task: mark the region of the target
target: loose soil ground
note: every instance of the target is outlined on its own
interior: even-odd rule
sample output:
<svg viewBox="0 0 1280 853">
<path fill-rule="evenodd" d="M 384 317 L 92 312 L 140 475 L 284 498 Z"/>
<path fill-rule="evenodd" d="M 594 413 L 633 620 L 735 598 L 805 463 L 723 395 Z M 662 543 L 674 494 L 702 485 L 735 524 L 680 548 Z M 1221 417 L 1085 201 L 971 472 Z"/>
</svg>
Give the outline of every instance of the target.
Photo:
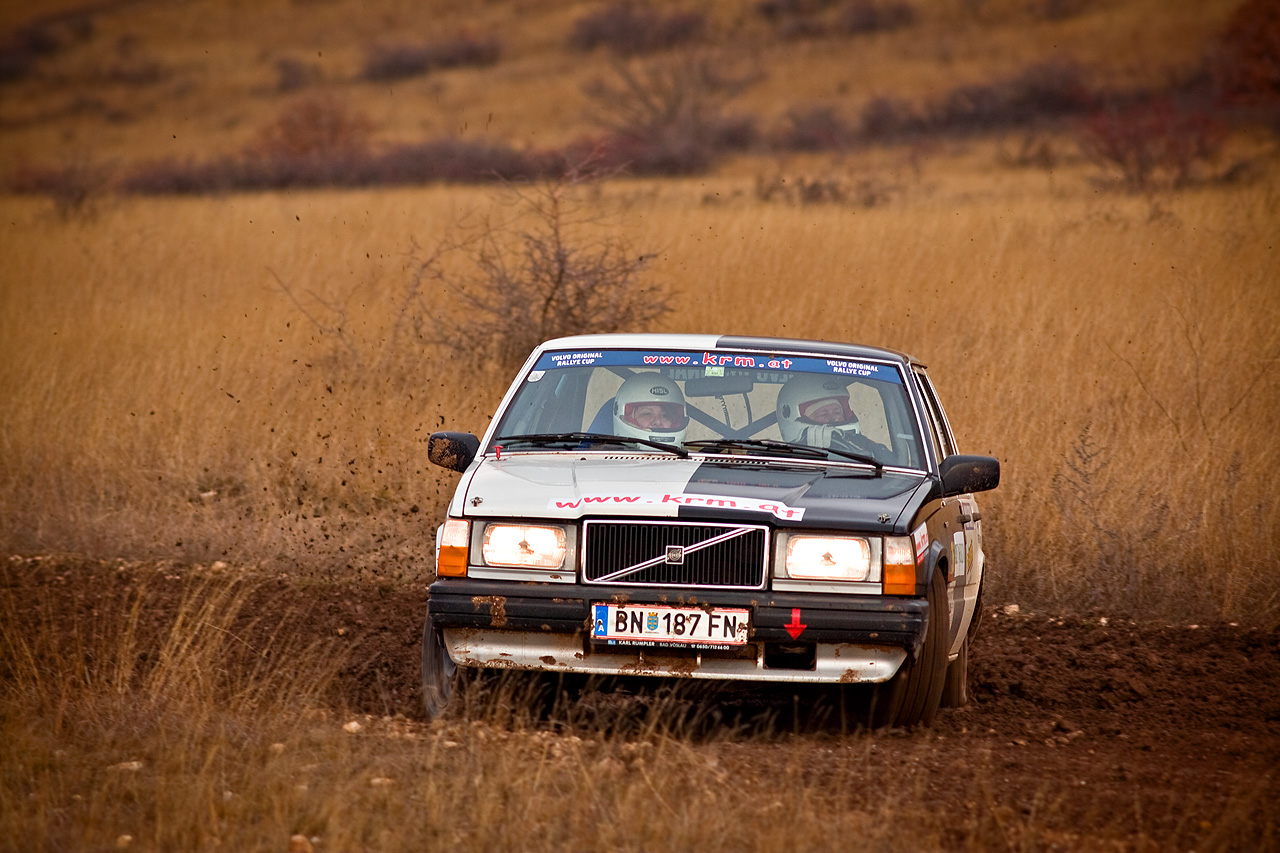
<svg viewBox="0 0 1280 853">
<path fill-rule="evenodd" d="M 970 705 L 942 712 L 929 729 L 872 733 L 842 731 L 831 714 L 815 726 L 811 714 L 790 715 L 797 703 L 795 690 L 689 699 L 690 712 L 706 719 L 737 719 L 734 736 L 704 737 L 708 749 L 723 749 L 727 764 L 766 767 L 781 753 L 799 744 L 832 756 L 823 771 L 865 775 L 868 786 L 906 780 L 945 809 L 972 810 L 974 796 L 995 797 L 986 807 L 1023 816 L 1041 811 L 1091 829 L 1110 827 L 1122 836 L 1154 839 L 1156 850 L 1223 833 L 1211 847 L 1233 847 L 1230 837 L 1245 828 L 1246 848 L 1278 845 L 1274 804 L 1280 791 L 1280 634 L 1233 624 L 1172 625 L 1139 623 L 1116 615 L 1067 618 L 1019 612 L 1007 605 L 988 609 L 972 653 Z M 422 721 L 418 681 L 420 631 L 426 584 L 361 583 L 280 577 L 255 581 L 242 619 L 243 637 L 252 644 L 255 632 L 283 632 L 295 639 L 347 646 L 350 655 L 328 698 L 335 711 Z M 184 595 L 196 588 L 197 576 L 236 575 L 232 567 L 205 569 L 150 563 L 108 563 L 60 558 L 10 559 L 3 569 L 3 591 L 30 605 L 24 618 L 64 620 L 70 629 L 113 617 L 137 593 L 145 595 L 144 621 L 155 631 L 165 630 Z M 578 700 L 601 702 L 597 693 Z"/>
</svg>

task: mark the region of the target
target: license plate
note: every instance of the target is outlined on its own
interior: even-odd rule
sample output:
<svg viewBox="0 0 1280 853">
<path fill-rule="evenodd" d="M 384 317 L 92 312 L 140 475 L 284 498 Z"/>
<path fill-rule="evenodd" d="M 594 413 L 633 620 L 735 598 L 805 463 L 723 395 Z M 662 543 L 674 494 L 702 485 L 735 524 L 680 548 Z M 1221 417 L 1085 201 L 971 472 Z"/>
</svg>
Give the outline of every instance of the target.
<svg viewBox="0 0 1280 853">
<path fill-rule="evenodd" d="M 735 646 L 747 643 L 749 620 L 748 609 L 679 607 L 660 605 L 594 603 L 592 607 L 593 617 L 592 637 L 594 641 L 624 645 L 660 645 Z"/>
</svg>

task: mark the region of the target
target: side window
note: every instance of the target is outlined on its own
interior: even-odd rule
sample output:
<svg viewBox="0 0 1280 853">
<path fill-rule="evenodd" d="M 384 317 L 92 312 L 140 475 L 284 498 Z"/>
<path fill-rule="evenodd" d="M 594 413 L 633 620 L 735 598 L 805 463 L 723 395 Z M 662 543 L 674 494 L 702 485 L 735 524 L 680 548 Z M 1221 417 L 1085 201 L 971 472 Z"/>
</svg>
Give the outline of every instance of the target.
<svg viewBox="0 0 1280 853">
<path fill-rule="evenodd" d="M 919 389 L 926 403 L 926 419 L 929 425 L 929 430 L 936 455 L 939 461 L 956 452 L 946 421 L 928 378 L 923 372 L 915 371 L 915 375 Z"/>
</svg>

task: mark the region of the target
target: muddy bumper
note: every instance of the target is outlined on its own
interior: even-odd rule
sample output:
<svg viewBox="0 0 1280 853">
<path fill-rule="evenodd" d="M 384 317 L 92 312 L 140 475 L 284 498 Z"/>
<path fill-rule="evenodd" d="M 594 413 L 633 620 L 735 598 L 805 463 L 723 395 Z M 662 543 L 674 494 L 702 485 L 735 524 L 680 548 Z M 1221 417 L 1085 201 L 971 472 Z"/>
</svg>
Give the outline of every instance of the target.
<svg viewBox="0 0 1280 853">
<path fill-rule="evenodd" d="M 925 600 L 886 596 L 780 593 L 766 591 L 645 589 L 575 584 L 543 584 L 463 579 L 439 579 L 430 586 L 428 608 L 434 622 L 439 628 L 477 629 L 587 636 L 590 630 L 591 604 L 598 602 L 633 603 L 744 608 L 751 612 L 749 638 L 753 643 L 800 644 L 854 644 L 900 649 L 914 655 L 924 638 L 929 609 Z"/>
</svg>

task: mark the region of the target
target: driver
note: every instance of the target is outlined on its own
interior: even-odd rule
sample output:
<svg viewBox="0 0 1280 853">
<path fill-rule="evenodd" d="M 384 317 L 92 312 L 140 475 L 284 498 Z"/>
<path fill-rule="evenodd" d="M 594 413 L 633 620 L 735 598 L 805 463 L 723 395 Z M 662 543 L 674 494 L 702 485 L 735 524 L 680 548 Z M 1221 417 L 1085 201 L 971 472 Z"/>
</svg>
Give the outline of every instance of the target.
<svg viewBox="0 0 1280 853">
<path fill-rule="evenodd" d="M 617 435 L 675 444 L 681 443 L 684 439 L 688 421 L 684 397 L 678 385 L 672 380 L 658 373 L 638 373 L 626 379 L 619 388 L 614 400 L 613 431 Z"/>
<path fill-rule="evenodd" d="M 779 392 L 777 400 L 777 421 L 784 441 L 817 447 L 843 449 L 866 453 L 877 447 L 875 443 L 861 435 L 858 417 L 851 409 L 848 387 L 836 377 L 811 374 L 802 374 L 789 379 Z"/>
</svg>

